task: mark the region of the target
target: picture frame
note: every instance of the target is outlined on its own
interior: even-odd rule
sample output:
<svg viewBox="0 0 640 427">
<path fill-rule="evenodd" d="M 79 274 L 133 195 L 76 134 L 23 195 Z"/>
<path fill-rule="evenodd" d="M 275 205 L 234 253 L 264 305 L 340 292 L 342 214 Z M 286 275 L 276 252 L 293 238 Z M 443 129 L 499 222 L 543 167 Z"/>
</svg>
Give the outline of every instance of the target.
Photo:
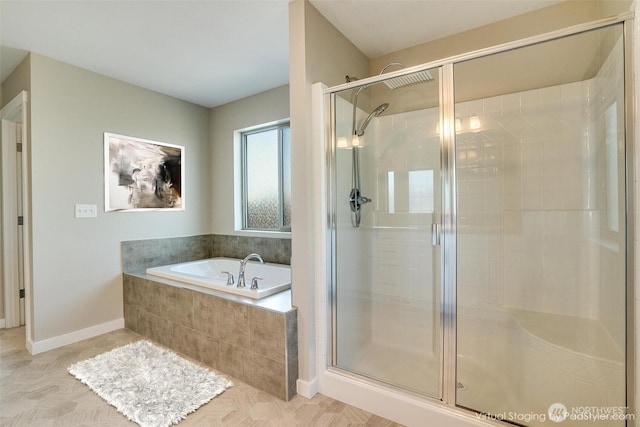
<svg viewBox="0 0 640 427">
<path fill-rule="evenodd" d="M 105 211 L 148 211 L 152 210 L 173 211 L 183 211 L 185 207 L 185 147 L 183 146 L 112 133 L 104 132 Z"/>
</svg>

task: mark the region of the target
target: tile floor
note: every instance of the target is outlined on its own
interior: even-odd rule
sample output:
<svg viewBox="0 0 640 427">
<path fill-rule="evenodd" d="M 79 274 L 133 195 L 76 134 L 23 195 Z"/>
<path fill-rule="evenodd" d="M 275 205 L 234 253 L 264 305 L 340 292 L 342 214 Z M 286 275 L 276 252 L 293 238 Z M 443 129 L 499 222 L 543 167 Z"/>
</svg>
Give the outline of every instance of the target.
<svg viewBox="0 0 640 427">
<path fill-rule="evenodd" d="M 67 372 L 67 367 L 74 363 L 142 338 L 138 333 L 123 329 L 33 356 L 26 351 L 24 330 L 23 328 L 0 329 L 0 426 L 40 426 L 136 426 Z M 319 394 L 310 400 L 297 395 L 288 403 L 248 385 L 231 376 L 221 373 L 234 382 L 234 386 L 187 417 L 179 426 L 272 426 L 276 427 L 297 426 L 373 426 L 395 427 L 400 425 Z"/>
</svg>

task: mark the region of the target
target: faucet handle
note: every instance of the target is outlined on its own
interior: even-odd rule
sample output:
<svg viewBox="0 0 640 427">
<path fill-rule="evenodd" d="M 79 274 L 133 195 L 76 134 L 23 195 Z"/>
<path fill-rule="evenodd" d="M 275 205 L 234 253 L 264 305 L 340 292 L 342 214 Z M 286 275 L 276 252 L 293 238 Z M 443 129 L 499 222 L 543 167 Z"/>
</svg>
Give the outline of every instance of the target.
<svg viewBox="0 0 640 427">
<path fill-rule="evenodd" d="M 227 274 L 227 285 L 233 285 L 234 283 L 234 277 L 232 273 L 228 271 L 221 271 L 222 274 Z"/>
<path fill-rule="evenodd" d="M 258 288 L 258 280 L 262 280 L 265 278 L 263 277 L 254 276 L 251 281 L 251 285 L 250 289 L 254 289 L 257 290 Z"/>
</svg>

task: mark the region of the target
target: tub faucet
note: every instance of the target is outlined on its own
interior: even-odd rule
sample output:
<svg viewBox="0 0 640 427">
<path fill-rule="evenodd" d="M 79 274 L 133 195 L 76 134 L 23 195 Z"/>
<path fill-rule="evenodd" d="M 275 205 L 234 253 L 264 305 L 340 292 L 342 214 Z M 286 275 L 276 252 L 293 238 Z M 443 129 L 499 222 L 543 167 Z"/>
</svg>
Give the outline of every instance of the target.
<svg viewBox="0 0 640 427">
<path fill-rule="evenodd" d="M 221 271 L 221 274 L 227 274 L 227 285 L 233 285 L 234 283 L 234 278 L 233 274 L 228 271 Z"/>
<path fill-rule="evenodd" d="M 264 260 L 259 254 L 255 253 L 251 253 L 243 259 L 240 263 L 240 268 L 238 277 L 237 282 L 237 287 L 242 288 L 246 287 L 245 276 L 245 267 L 247 262 L 252 259 L 256 259 L 262 264 L 264 264 Z"/>
<path fill-rule="evenodd" d="M 255 290 L 259 290 L 258 281 L 259 280 L 265 279 L 263 277 L 255 276 L 254 276 L 251 281 L 251 285 L 250 289 Z"/>
</svg>

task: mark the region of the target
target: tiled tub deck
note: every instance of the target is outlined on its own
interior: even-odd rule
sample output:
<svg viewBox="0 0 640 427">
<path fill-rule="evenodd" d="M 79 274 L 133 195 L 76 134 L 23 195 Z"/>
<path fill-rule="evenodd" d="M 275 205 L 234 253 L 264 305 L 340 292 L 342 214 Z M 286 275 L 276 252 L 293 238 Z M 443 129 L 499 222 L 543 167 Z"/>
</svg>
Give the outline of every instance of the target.
<svg viewBox="0 0 640 427">
<path fill-rule="evenodd" d="M 126 327 L 199 361 L 224 374 L 231 375 L 253 386 L 285 400 L 291 399 L 296 393 L 296 383 L 298 371 L 297 340 L 297 309 L 291 306 L 290 290 L 256 301 L 208 290 L 198 291 L 196 287 L 140 273 L 123 273 L 124 299 L 124 314 Z"/>
</svg>

